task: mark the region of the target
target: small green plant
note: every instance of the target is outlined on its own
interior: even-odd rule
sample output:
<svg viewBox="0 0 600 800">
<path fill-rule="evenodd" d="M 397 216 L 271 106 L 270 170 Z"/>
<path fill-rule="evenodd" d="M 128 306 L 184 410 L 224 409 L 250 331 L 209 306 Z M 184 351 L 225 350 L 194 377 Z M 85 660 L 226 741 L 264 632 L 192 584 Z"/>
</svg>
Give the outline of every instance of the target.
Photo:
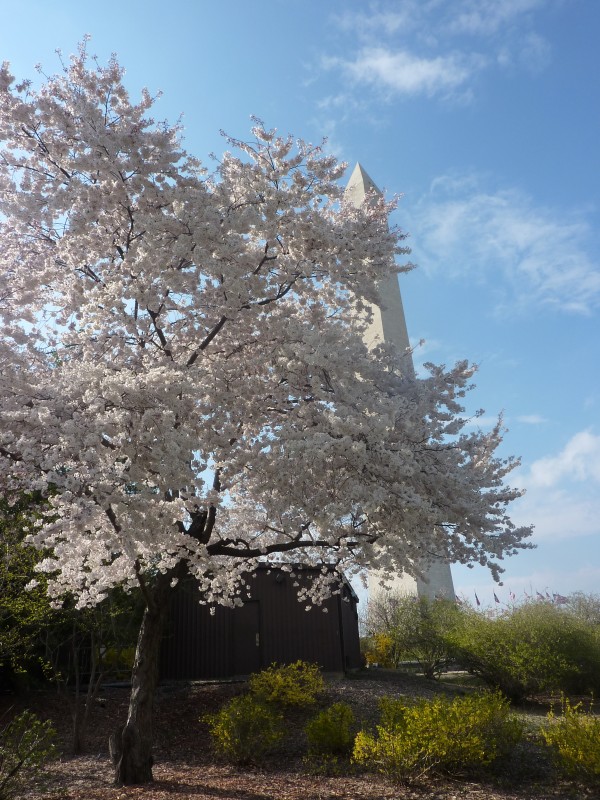
<svg viewBox="0 0 600 800">
<path fill-rule="evenodd" d="M 562 692 L 579 694 L 597 691 L 600 687 L 600 637 L 593 626 L 565 609 L 543 601 L 528 603 L 494 616 L 487 616 L 472 610 L 464 610 L 457 619 L 457 623 L 448 631 L 447 639 L 455 660 L 470 672 L 479 676 L 489 688 L 496 688 L 515 702 L 542 692 Z"/>
<path fill-rule="evenodd" d="M 282 706 L 296 706 L 300 707 L 312 705 L 316 702 L 317 696 L 324 691 L 324 681 L 319 668 L 317 664 L 311 664 L 300 660 L 292 664 L 286 665 L 274 664 L 262 671 L 251 675 L 249 683 L 251 693 L 266 703 L 271 703 Z"/>
<path fill-rule="evenodd" d="M 309 753 L 313 756 L 345 756 L 351 751 L 354 739 L 353 727 L 355 720 L 352 709 L 346 703 L 338 702 L 318 714 L 308 722 L 305 729 L 309 747 Z"/>
<path fill-rule="evenodd" d="M 46 761 L 54 755 L 55 750 L 53 742 L 56 733 L 49 721 L 41 722 L 31 711 L 24 711 L 0 729 L 0 800 L 7 800 L 15 794 L 21 783 L 25 774 L 29 777 L 41 768 Z"/>
<path fill-rule="evenodd" d="M 586 713 L 581 702 L 572 706 L 568 699 L 564 698 L 562 702 L 562 715 L 558 718 L 552 709 L 548 716 L 549 724 L 540 731 L 546 742 L 554 751 L 557 762 L 565 773 L 573 777 L 582 778 L 592 781 L 600 781 L 600 718 L 591 713 L 591 707 Z"/>
<path fill-rule="evenodd" d="M 232 699 L 215 714 L 204 716 L 204 721 L 208 723 L 210 733 L 216 750 L 229 761 L 239 764 L 258 762 L 277 745 L 283 735 L 282 716 L 272 708 L 268 707 L 251 695 L 243 695 Z"/>
<path fill-rule="evenodd" d="M 383 773 L 399 781 L 432 771 L 440 773 L 458 773 L 477 766 L 486 765 L 511 749 L 522 737 L 522 724 L 509 715 L 509 704 L 499 693 L 486 693 L 451 699 L 439 696 L 431 700 L 421 700 L 412 705 L 390 698 L 384 698 L 381 703 L 381 720 L 374 734 L 361 730 L 356 736 L 352 760 L 363 766 Z"/>
<path fill-rule="evenodd" d="M 447 635 L 461 615 L 455 602 L 445 599 L 429 599 L 400 594 L 386 595 L 369 601 L 366 622 L 366 627 L 370 637 L 367 643 L 365 656 L 370 663 L 376 662 L 385 667 L 398 668 L 406 661 L 416 661 L 427 678 L 436 678 L 446 669 L 451 658 Z"/>
</svg>

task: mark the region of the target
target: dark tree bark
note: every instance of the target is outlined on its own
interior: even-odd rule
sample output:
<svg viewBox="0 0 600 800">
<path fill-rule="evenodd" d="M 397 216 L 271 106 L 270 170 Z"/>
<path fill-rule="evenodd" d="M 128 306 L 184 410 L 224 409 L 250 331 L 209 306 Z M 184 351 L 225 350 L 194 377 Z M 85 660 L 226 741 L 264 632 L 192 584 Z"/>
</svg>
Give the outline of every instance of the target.
<svg viewBox="0 0 600 800">
<path fill-rule="evenodd" d="M 155 691 L 159 675 L 160 648 L 167 611 L 172 573 L 159 574 L 151 582 L 143 587 L 146 598 L 146 606 L 139 633 L 132 675 L 132 687 L 126 724 L 113 734 L 110 741 L 110 750 L 115 770 L 115 784 L 120 785 L 138 785 L 152 782 L 153 710 Z"/>
<path fill-rule="evenodd" d="M 187 564 L 181 560 L 174 568 L 165 573 L 160 573 L 149 579 L 142 573 L 139 563 L 136 563 L 136 573 L 146 604 L 138 639 L 132 675 L 132 685 L 127 722 L 110 737 L 109 748 L 115 770 L 115 785 L 136 785 L 152 783 L 153 711 L 155 691 L 159 675 L 160 646 L 167 613 L 172 580 L 178 581 L 187 574 Z M 216 508 L 211 505 L 208 510 L 199 509 L 191 513 L 192 523 L 187 531 L 180 522 L 180 528 L 204 543 L 208 543 L 215 523 Z M 120 530 L 119 524 L 110 506 L 107 513 L 116 529 Z M 220 491 L 219 471 L 217 469 L 212 487 Z"/>
</svg>

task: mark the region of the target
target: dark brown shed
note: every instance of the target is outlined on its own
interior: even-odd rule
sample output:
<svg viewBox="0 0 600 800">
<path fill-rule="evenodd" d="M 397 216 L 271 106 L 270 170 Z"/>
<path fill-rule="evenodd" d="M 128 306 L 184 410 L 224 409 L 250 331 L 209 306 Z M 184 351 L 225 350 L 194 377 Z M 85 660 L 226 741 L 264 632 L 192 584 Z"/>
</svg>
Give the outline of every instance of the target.
<svg viewBox="0 0 600 800">
<path fill-rule="evenodd" d="M 264 565 L 248 575 L 246 581 L 250 588 L 243 598 L 243 605 L 237 608 L 213 607 L 201 604 L 195 581 L 184 581 L 172 597 L 168 625 L 161 653 L 161 678 L 194 680 L 226 678 L 247 675 L 273 663 L 286 664 L 300 659 L 318 664 L 326 672 L 343 672 L 361 667 L 357 608 L 358 598 L 347 581 L 342 578 L 341 592 L 325 601 L 322 606 L 306 609 L 306 604 L 297 600 L 298 585 L 309 580 L 314 571 L 307 567 L 295 572 L 294 577 L 279 567 Z"/>
</svg>

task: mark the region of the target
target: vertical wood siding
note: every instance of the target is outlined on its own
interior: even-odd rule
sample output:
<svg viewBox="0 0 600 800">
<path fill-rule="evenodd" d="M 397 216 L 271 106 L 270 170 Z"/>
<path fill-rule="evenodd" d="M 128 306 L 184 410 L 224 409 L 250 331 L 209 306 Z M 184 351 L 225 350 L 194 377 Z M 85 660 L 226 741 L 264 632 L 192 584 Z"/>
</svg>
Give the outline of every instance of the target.
<svg viewBox="0 0 600 800">
<path fill-rule="evenodd" d="M 339 672 L 360 666 L 360 657 L 356 598 L 347 585 L 342 591 L 347 600 L 338 595 L 331 597 L 320 607 L 312 607 L 307 612 L 306 604 L 297 600 L 297 589 L 310 579 L 311 570 L 301 570 L 293 576 L 279 569 L 264 566 L 248 577 L 249 592 L 243 598 L 246 606 L 242 609 L 215 608 L 212 615 L 210 608 L 199 603 L 199 596 L 194 581 L 184 581 L 173 595 L 161 657 L 161 678 L 195 680 L 224 678 L 247 674 L 255 669 L 275 663 L 291 663 L 300 659 L 318 664 L 324 671 Z"/>
</svg>

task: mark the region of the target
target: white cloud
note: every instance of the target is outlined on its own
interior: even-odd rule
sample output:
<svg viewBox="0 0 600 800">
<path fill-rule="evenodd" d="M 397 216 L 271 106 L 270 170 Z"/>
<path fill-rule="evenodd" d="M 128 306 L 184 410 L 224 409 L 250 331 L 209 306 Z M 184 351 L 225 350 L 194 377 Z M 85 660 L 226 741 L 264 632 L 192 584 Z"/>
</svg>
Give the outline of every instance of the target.
<svg viewBox="0 0 600 800">
<path fill-rule="evenodd" d="M 498 416 L 486 415 L 474 416 L 466 423 L 465 428 L 466 430 L 473 429 L 479 429 L 483 431 L 487 430 L 491 431 L 498 423 Z"/>
<path fill-rule="evenodd" d="M 417 4 L 412 0 L 404 0 L 403 2 L 397 3 L 388 9 L 380 10 L 372 10 L 368 13 L 361 12 L 357 13 L 351 12 L 344 13 L 336 18 L 338 25 L 345 30 L 349 30 L 359 35 L 375 33 L 390 36 L 400 32 L 405 33 L 414 29 L 415 25 L 419 25 L 424 3 Z"/>
<path fill-rule="evenodd" d="M 589 431 L 583 431 L 574 435 L 558 455 L 545 457 L 534 462 L 529 471 L 528 482 L 531 486 L 542 487 L 553 487 L 565 480 L 574 482 L 591 481 L 600 484 L 600 437 Z"/>
<path fill-rule="evenodd" d="M 581 491 L 556 489 L 531 488 L 516 507 L 512 517 L 515 524 L 534 524 L 534 532 L 532 542 L 565 540 L 580 537 L 600 536 L 600 499 Z"/>
<path fill-rule="evenodd" d="M 532 33 L 525 37 L 519 50 L 519 62 L 533 72 L 537 73 L 542 71 L 550 63 L 551 57 L 551 49 L 549 43 L 536 33 Z"/>
<path fill-rule="evenodd" d="M 517 417 L 517 421 L 524 424 L 533 425 L 538 425 L 547 422 L 547 419 L 538 414 L 531 414 L 527 415 L 522 415 Z"/>
<path fill-rule="evenodd" d="M 407 95 L 448 93 L 464 84 L 476 67 L 476 63 L 473 59 L 469 65 L 462 57 L 454 55 L 423 58 L 403 50 L 396 51 L 381 47 L 363 48 L 354 60 L 328 59 L 324 61 L 324 66 L 341 68 L 354 83 L 372 86 L 384 91 Z"/>
<path fill-rule="evenodd" d="M 442 3 L 437 0 L 394 0 L 393 2 L 373 4 L 368 12 L 347 12 L 336 17 L 336 22 L 342 29 L 352 31 L 363 37 L 372 34 L 387 36 L 418 31 L 429 38 L 432 34 L 436 36 L 463 35 L 487 37 L 495 35 L 504 29 L 514 29 L 516 23 L 521 27 L 531 23 L 532 13 L 548 4 L 548 0 L 475 0 L 453 0 Z"/>
<path fill-rule="evenodd" d="M 521 67 L 536 75 L 541 72 L 550 64 L 552 52 L 549 43 L 538 34 L 532 32 L 515 41 L 508 41 L 497 50 L 496 59 L 498 66 L 513 71 Z"/>
<path fill-rule="evenodd" d="M 436 0 L 385 0 L 371 4 L 368 11 L 346 12 L 332 18 L 339 29 L 361 44 L 353 57 L 325 58 L 322 63 L 328 69 L 336 68 L 357 85 L 376 86 L 382 93 L 412 96 L 422 93 L 431 96 L 456 97 L 457 88 L 464 90 L 458 95 L 461 99 L 470 98 L 469 83 L 482 67 L 494 64 L 498 67 L 512 69 L 522 67 L 537 72 L 548 64 L 551 55 L 549 43 L 534 29 L 535 13 L 548 5 L 550 0 L 458 0 L 440 2 Z M 347 44 L 343 51 L 353 50 Z"/>
<path fill-rule="evenodd" d="M 600 536 L 600 492 L 597 487 L 600 482 L 600 437 L 589 431 L 581 431 L 573 436 L 558 454 L 543 457 L 515 473 L 512 483 L 526 490 L 526 494 L 515 505 L 512 517 L 516 525 L 533 524 L 535 528 L 533 541 L 568 539 L 581 536 Z"/>
<path fill-rule="evenodd" d="M 452 569 L 456 591 L 473 601 L 475 590 L 484 605 L 494 605 L 492 592 L 496 591 L 502 602 L 507 602 L 508 591 L 513 591 L 521 602 L 525 592 L 534 597 L 536 591 L 567 594 L 577 591 L 597 592 L 600 584 L 600 463 L 600 436 L 587 429 L 574 434 L 560 451 L 540 458 L 527 467 L 522 467 L 511 476 L 510 483 L 526 489 L 526 494 L 514 504 L 510 514 L 516 525 L 534 524 L 535 528 L 530 542 L 539 546 L 504 560 L 503 587 L 496 589 L 486 569 L 477 565 L 471 570 L 457 564 Z"/>
<path fill-rule="evenodd" d="M 504 309 L 520 310 L 534 303 L 554 306 L 568 312 L 589 313 L 600 304 L 600 266 L 587 251 L 592 249 L 592 228 L 583 214 L 567 216 L 558 210 L 535 206 L 532 200 L 516 190 L 485 191 L 479 188 L 477 179 L 472 176 L 457 178 L 441 177 L 434 182 L 431 193 L 412 210 L 412 220 L 407 225 L 413 232 L 416 259 L 423 268 L 432 272 L 442 268 L 446 274 L 475 276 L 483 282 L 486 278 L 486 272 L 493 276 L 497 287 L 505 292 Z M 497 279 L 500 273 L 505 279 L 504 287 Z"/>
<path fill-rule="evenodd" d="M 523 25 L 523 17 L 538 9 L 546 4 L 546 0 L 501 0 L 460 0 L 451 4 L 450 10 L 446 20 L 448 30 L 452 33 L 457 33 L 488 36 L 496 33 L 504 27 L 511 26 L 517 20 Z"/>
</svg>

